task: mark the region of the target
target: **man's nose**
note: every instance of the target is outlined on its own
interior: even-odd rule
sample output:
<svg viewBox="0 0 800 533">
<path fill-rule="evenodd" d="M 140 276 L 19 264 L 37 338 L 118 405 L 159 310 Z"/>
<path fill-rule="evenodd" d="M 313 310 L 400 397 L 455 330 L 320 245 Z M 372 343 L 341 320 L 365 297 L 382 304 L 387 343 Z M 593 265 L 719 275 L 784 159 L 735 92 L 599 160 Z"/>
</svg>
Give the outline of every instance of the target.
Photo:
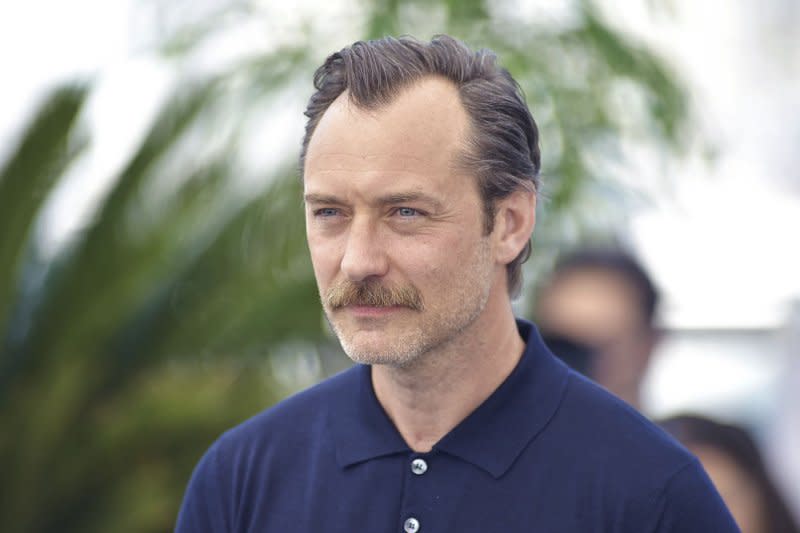
<svg viewBox="0 0 800 533">
<path fill-rule="evenodd" d="M 352 281 L 363 281 L 371 277 L 379 277 L 385 275 L 388 269 L 388 260 L 384 244 L 381 240 L 377 226 L 365 218 L 353 220 L 349 229 L 346 245 L 341 264 L 341 271 Z"/>
</svg>

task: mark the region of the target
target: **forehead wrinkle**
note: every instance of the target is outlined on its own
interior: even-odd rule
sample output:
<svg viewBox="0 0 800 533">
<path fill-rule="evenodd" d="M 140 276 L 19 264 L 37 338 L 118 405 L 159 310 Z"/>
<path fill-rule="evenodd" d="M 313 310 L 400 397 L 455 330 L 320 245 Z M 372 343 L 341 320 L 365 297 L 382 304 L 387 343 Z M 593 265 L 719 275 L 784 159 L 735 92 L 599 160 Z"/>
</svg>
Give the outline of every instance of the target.
<svg viewBox="0 0 800 533">
<path fill-rule="evenodd" d="M 327 152 L 317 154 L 306 164 L 306 172 L 310 172 L 322 174 L 332 173 L 340 171 L 347 172 L 355 172 L 402 173 L 419 173 L 420 171 L 411 168 L 411 164 L 403 164 L 403 162 L 414 163 L 425 163 L 429 159 L 409 154 L 366 154 L 358 155 L 346 152 Z M 451 174 L 458 174 L 471 173 L 472 169 L 466 162 L 465 154 L 471 149 L 463 141 L 453 152 L 447 163 L 447 168 Z M 398 157 L 401 166 L 396 168 L 368 169 L 363 169 L 359 163 L 370 162 L 377 162 L 381 159 L 385 159 L 394 164 L 398 164 Z M 329 168 L 314 168 L 316 167 L 331 167 Z M 321 145 L 320 149 L 325 149 Z"/>
<path fill-rule="evenodd" d="M 366 161 L 366 162 L 377 161 L 384 159 L 396 164 L 398 158 L 401 160 L 408 160 L 418 162 L 423 162 L 428 159 L 408 153 L 396 152 L 397 153 L 365 154 L 356 154 L 343 151 L 323 152 L 314 156 L 314 163 L 318 165 L 329 165 L 339 169 L 350 169 L 345 164 L 348 162 L 355 164 Z M 319 148 L 324 150 L 324 145 Z"/>
</svg>

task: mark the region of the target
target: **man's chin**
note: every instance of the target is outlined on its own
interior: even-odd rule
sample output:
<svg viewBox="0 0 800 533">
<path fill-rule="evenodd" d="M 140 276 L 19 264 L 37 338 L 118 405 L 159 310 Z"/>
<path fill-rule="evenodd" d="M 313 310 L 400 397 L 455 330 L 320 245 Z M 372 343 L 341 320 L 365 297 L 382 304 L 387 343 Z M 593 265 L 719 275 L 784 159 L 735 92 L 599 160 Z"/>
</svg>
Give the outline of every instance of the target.
<svg viewBox="0 0 800 533">
<path fill-rule="evenodd" d="M 359 364 L 387 366 L 399 368 L 405 368 L 415 361 L 417 358 L 410 354 L 392 354 L 371 352 L 353 351 L 345 350 L 349 358 L 354 362 Z"/>
<path fill-rule="evenodd" d="M 422 350 L 420 349 L 422 341 L 418 329 L 411 324 L 406 324 L 402 321 L 364 320 L 352 319 L 351 316 L 329 316 L 329 321 L 343 349 L 350 359 L 357 363 L 402 366 L 414 361 Z"/>
<path fill-rule="evenodd" d="M 343 349 L 350 359 L 357 363 L 373 365 L 384 365 L 401 367 L 406 366 L 417 358 L 417 349 L 404 343 L 394 342 L 386 342 L 385 334 L 382 339 L 376 339 L 372 342 L 369 342 L 365 339 L 343 339 L 340 335 L 339 339 Z"/>
</svg>

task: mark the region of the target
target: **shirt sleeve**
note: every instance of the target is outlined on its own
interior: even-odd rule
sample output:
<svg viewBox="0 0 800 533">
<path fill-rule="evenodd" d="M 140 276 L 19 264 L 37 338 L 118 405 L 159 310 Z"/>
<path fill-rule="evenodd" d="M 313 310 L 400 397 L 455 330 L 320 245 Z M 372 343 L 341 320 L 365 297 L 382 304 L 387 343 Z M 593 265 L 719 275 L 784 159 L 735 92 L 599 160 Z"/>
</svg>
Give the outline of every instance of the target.
<svg viewBox="0 0 800 533">
<path fill-rule="evenodd" d="M 195 468 L 185 493 L 175 528 L 175 533 L 226 533 L 230 531 L 226 517 L 223 501 L 222 487 L 220 482 L 218 462 L 218 443 L 215 443 L 206 453 Z"/>
<path fill-rule="evenodd" d="M 675 474 L 668 483 L 657 502 L 656 524 L 652 529 L 653 533 L 741 533 L 739 529 L 712 483 L 698 461 L 694 460 Z"/>
</svg>

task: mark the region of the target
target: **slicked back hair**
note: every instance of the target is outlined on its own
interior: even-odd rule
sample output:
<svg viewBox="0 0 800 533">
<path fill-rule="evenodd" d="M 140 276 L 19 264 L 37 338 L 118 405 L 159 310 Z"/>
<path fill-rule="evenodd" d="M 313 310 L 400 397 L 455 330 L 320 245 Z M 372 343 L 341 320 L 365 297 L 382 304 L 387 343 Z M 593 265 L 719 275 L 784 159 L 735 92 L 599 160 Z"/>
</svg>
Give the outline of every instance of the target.
<svg viewBox="0 0 800 533">
<path fill-rule="evenodd" d="M 467 148 L 459 155 L 458 166 L 477 177 L 483 205 L 485 234 L 493 230 L 496 201 L 520 189 L 536 192 L 539 186 L 540 154 L 538 143 L 538 129 L 519 86 L 506 69 L 498 66 L 494 52 L 483 49 L 474 52 L 459 40 L 441 34 L 427 43 L 407 36 L 355 43 L 329 56 L 314 76 L 315 93 L 311 97 L 304 115 L 308 118 L 299 162 L 302 171 L 309 142 L 324 112 L 346 90 L 352 104 L 361 109 L 374 110 L 390 104 L 403 90 L 425 77 L 440 76 L 452 82 L 459 92 L 460 100 L 470 119 L 470 134 L 466 142 Z M 507 265 L 508 290 L 512 297 L 518 296 L 522 283 L 521 267 L 531 254 L 530 240 L 517 257 Z"/>
</svg>

